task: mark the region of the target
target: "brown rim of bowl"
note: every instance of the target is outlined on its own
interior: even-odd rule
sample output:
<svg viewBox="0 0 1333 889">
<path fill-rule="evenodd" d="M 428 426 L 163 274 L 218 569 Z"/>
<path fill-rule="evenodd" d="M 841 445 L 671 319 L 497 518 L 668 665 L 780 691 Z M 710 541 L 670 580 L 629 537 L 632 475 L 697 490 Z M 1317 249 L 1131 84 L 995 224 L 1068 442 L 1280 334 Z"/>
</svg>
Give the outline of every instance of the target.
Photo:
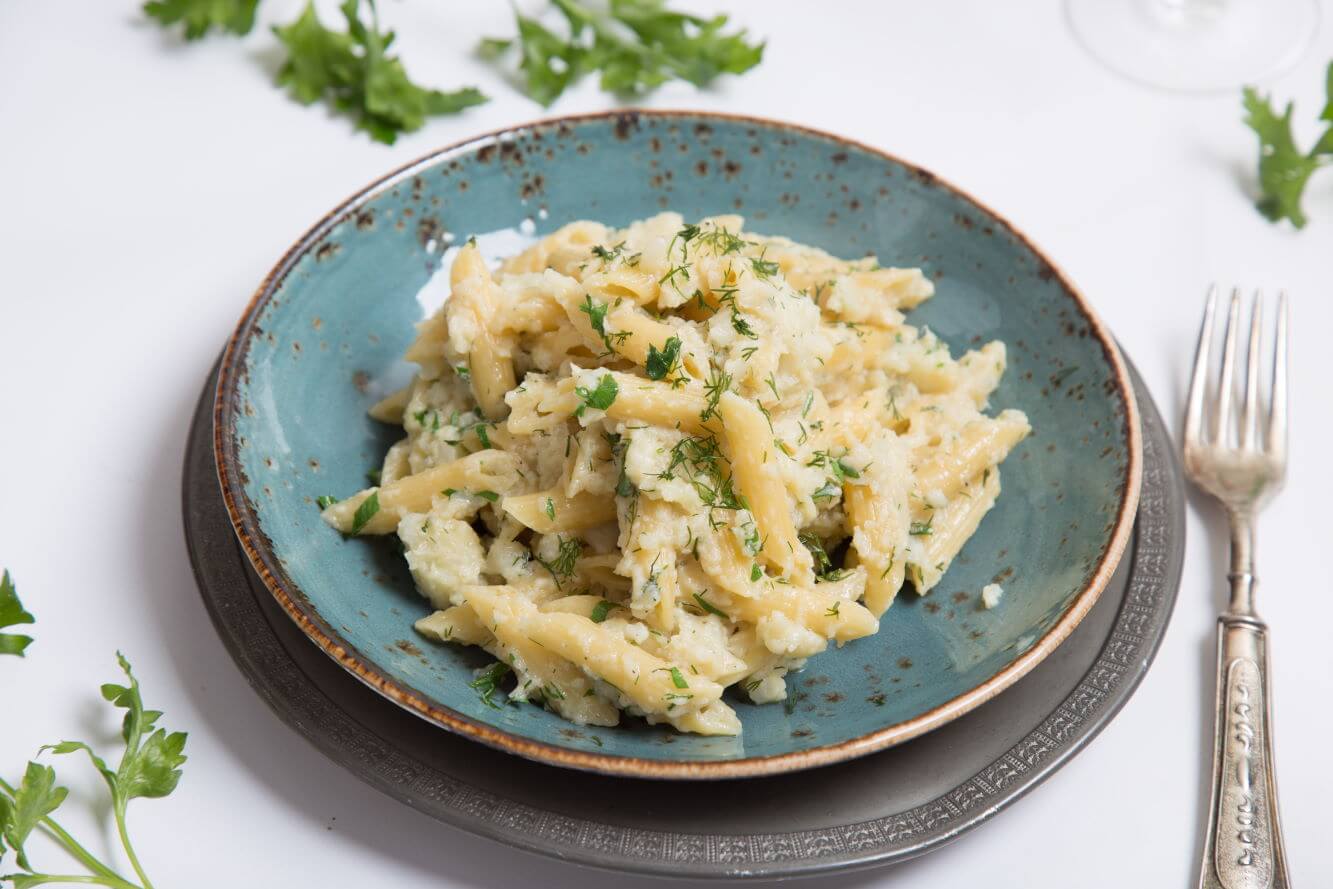
<svg viewBox="0 0 1333 889">
<path fill-rule="evenodd" d="M 1065 273 L 1008 220 L 974 197 L 917 165 L 854 140 L 804 126 L 755 117 L 714 112 L 632 109 L 543 119 L 507 127 L 463 140 L 433 151 L 376 180 L 337 206 L 300 238 L 265 277 L 228 342 L 221 361 L 214 407 L 214 454 L 224 500 L 239 541 L 256 572 L 282 608 L 314 643 L 354 676 L 400 706 L 433 723 L 486 744 L 539 762 L 613 775 L 660 779 L 718 779 L 770 775 L 827 765 L 882 750 L 924 734 L 976 708 L 1022 678 L 1069 636 L 1096 602 L 1117 567 L 1132 532 L 1141 484 L 1142 448 L 1139 412 L 1127 370 L 1109 331 Z M 1125 406 L 1128 459 L 1122 498 L 1115 528 L 1092 577 L 1057 621 L 1033 646 L 984 683 L 914 718 L 841 743 L 773 756 L 701 762 L 663 761 L 572 750 L 510 734 L 445 707 L 430 703 L 422 693 L 380 673 L 374 662 L 349 644 L 291 590 L 244 491 L 235 436 L 226 435 L 236 414 L 235 391 L 257 317 L 298 260 L 356 206 L 439 159 L 510 134 L 591 121 L 636 120 L 641 117 L 714 120 L 800 133 L 872 154 L 916 173 L 922 180 L 948 190 L 988 214 L 1048 267 L 1052 274 L 1082 312 L 1114 372 L 1117 389 Z"/>
</svg>

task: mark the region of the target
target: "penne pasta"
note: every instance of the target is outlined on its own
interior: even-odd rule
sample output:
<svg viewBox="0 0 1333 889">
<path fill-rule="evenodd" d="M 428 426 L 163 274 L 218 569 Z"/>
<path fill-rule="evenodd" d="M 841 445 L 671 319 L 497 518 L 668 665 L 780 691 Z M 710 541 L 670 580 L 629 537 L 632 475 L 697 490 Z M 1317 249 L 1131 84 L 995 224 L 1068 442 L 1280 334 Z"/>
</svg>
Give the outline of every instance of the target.
<svg viewBox="0 0 1333 889">
<path fill-rule="evenodd" d="M 825 652 L 877 633 L 904 586 L 924 595 L 937 585 L 1000 494 L 999 465 L 1031 430 L 1021 411 L 984 412 L 1006 369 L 1005 347 L 994 341 L 952 358 L 947 344 L 903 315 L 934 292 L 918 269 L 883 267 L 872 257 L 849 260 L 781 238 L 750 234 L 739 216 L 721 215 L 689 223 L 675 213 L 664 213 L 617 230 L 594 222 L 572 222 L 490 269 L 474 242 L 456 250 L 445 307 L 421 322 L 406 357 L 420 368 L 412 384 L 376 402 L 370 416 L 404 430 L 382 459 L 377 485 L 335 502 L 320 496 L 323 521 L 347 536 L 396 534 L 424 607 L 415 630 L 431 643 L 478 646 L 497 660 L 467 679 L 482 708 L 527 702 L 581 725 L 615 726 L 624 714 L 700 735 L 737 735 L 742 723 L 723 693 L 734 685 L 755 704 L 785 700 L 791 674 Z"/>
</svg>

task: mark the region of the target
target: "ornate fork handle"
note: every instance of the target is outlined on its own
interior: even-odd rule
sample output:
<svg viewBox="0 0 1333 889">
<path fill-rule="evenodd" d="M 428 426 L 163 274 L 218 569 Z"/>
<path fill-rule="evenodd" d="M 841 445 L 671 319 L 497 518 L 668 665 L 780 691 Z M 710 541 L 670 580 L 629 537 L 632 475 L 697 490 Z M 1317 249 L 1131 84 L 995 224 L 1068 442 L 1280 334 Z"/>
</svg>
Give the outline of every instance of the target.
<svg viewBox="0 0 1333 889">
<path fill-rule="evenodd" d="M 1267 626 L 1254 617 L 1225 614 L 1218 621 L 1218 670 L 1212 798 L 1199 889 L 1290 889 L 1278 809 L 1271 728 L 1271 709 Z"/>
</svg>

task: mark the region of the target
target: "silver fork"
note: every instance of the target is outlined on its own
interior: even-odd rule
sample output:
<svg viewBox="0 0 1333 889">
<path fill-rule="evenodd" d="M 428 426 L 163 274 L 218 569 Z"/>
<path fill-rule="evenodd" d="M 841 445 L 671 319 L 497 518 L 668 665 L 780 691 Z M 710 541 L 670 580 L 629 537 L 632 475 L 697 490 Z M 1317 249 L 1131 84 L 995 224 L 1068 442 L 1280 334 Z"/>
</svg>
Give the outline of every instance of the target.
<svg viewBox="0 0 1333 889">
<path fill-rule="evenodd" d="M 1215 388 L 1209 385 L 1217 294 L 1215 286 L 1208 297 L 1188 398 L 1184 434 L 1184 462 L 1189 477 L 1226 506 L 1231 530 L 1230 603 L 1218 623 L 1218 667 L 1212 795 L 1198 889 L 1290 889 L 1279 815 L 1273 757 L 1268 630 L 1254 608 L 1256 580 L 1254 569 L 1255 523 L 1259 509 L 1284 483 L 1287 458 L 1287 304 L 1285 292 L 1279 295 L 1271 386 L 1265 415 L 1259 397 L 1262 296 L 1256 293 L 1251 314 L 1243 403 L 1238 421 L 1234 412 L 1237 339 L 1241 303 L 1239 290 L 1232 290 L 1219 376 Z"/>
</svg>

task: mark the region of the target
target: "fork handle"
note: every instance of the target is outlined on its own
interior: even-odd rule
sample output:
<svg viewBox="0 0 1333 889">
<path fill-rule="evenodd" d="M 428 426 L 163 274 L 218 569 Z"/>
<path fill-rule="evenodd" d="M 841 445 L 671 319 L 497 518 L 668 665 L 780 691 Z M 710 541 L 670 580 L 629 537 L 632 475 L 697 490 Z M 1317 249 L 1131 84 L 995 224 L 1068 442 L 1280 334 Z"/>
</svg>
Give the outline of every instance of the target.
<svg viewBox="0 0 1333 889">
<path fill-rule="evenodd" d="M 1278 810 L 1272 739 L 1272 710 L 1267 626 L 1255 618 L 1224 614 L 1218 623 L 1218 670 L 1212 796 L 1198 889 L 1289 889 L 1287 865 Z"/>
</svg>

